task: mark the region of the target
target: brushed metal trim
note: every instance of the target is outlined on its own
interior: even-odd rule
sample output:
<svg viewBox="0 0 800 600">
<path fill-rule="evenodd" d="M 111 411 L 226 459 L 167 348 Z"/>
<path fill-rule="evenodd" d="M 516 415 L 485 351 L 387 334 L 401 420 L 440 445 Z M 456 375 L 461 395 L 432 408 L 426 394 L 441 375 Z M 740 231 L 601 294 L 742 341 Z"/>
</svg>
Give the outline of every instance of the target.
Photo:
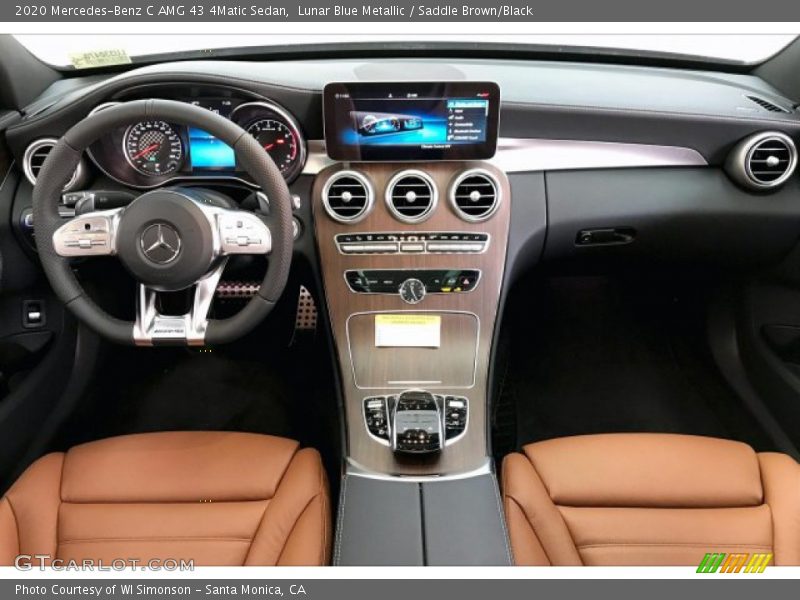
<svg viewBox="0 0 800 600">
<path fill-rule="evenodd" d="M 339 162 L 330 158 L 327 154 L 325 140 L 307 140 L 307 148 L 308 152 L 306 162 L 302 172 L 305 175 L 317 175 L 323 170 Z"/>
<path fill-rule="evenodd" d="M 610 168 L 663 167 L 700 167 L 708 166 L 706 159 L 696 150 L 684 147 L 584 140 L 563 140 L 532 138 L 499 138 L 496 156 L 487 161 L 507 173 Z M 339 162 L 332 159 L 326 154 L 324 140 L 308 140 L 309 155 L 302 174 L 315 175 L 324 169 Z"/>
<path fill-rule="evenodd" d="M 487 161 L 508 173 L 518 172 L 591 169 L 608 168 L 702 166 L 707 166 L 707 162 L 700 153 L 693 149 L 681 147 L 596 141 L 510 138 L 501 138 L 498 142 L 498 151 L 494 158 Z"/>
<path fill-rule="evenodd" d="M 467 479 L 485 475 L 493 475 L 495 471 L 492 460 L 487 456 L 484 462 L 478 468 L 466 471 L 443 474 L 427 475 L 407 475 L 387 473 L 371 471 L 359 463 L 348 456 L 346 461 L 345 470 L 345 475 L 377 480 L 428 483 L 443 481 L 450 481 Z"/>
</svg>

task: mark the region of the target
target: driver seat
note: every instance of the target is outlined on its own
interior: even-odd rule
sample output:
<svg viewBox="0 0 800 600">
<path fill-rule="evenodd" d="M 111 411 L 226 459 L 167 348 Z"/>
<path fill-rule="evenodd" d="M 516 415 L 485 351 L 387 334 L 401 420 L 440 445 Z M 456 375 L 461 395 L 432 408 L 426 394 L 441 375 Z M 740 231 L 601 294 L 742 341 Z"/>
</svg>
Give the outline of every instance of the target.
<svg viewBox="0 0 800 600">
<path fill-rule="evenodd" d="M 300 448 L 296 441 L 265 435 L 229 432 L 159 432 L 116 437 L 76 446 L 67 452 L 48 454 L 29 467 L 0 501 L 0 565 L 12 565 L 18 555 L 44 555 L 63 561 L 102 560 L 105 566 L 118 559 L 137 559 L 140 566 L 151 560 L 193 560 L 196 565 L 327 565 L 331 535 L 329 496 L 325 473 L 317 450 Z"/>
</svg>

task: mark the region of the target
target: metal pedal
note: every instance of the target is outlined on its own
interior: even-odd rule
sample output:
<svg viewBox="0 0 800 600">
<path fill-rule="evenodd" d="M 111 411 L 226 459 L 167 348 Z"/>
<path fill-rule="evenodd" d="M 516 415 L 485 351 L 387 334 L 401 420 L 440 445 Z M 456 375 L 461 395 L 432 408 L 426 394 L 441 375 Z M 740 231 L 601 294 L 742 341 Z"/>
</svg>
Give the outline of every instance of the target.
<svg viewBox="0 0 800 600">
<path fill-rule="evenodd" d="M 316 304 L 312 295 L 306 287 L 301 285 L 299 289 L 295 322 L 295 332 L 315 332 L 317 327 L 318 317 Z"/>
<path fill-rule="evenodd" d="M 308 289 L 301 285 L 299 289 L 294 327 L 293 334 L 289 346 L 297 348 L 312 344 L 315 338 L 318 319 L 316 304 L 313 297 Z"/>
</svg>

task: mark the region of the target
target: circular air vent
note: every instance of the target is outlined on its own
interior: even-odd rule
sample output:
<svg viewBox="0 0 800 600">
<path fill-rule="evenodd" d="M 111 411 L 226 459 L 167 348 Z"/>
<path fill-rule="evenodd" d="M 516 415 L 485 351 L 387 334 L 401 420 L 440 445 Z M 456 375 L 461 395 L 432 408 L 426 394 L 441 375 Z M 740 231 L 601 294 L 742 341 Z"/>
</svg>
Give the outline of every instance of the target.
<svg viewBox="0 0 800 600">
<path fill-rule="evenodd" d="M 26 150 L 23 157 L 23 170 L 27 178 L 32 185 L 35 185 L 39 173 L 46 159 L 50 152 L 56 144 L 58 140 L 53 138 L 42 138 L 31 143 Z M 64 192 L 70 190 L 74 187 L 80 176 L 84 164 L 81 162 L 64 188 Z"/>
<path fill-rule="evenodd" d="M 452 184 L 450 194 L 450 200 L 455 211 L 466 221 L 475 222 L 486 220 L 494 214 L 498 208 L 501 200 L 500 186 L 495 178 L 487 171 L 476 169 L 461 173 Z"/>
<path fill-rule="evenodd" d="M 370 181 L 361 173 L 354 171 L 339 171 L 328 180 L 322 192 L 322 197 L 325 208 L 331 218 L 337 221 L 345 223 L 354 223 L 365 217 L 371 209 L 374 199 L 374 193 Z"/>
<path fill-rule="evenodd" d="M 792 176 L 797 165 L 797 149 L 791 138 L 781 132 L 764 132 L 746 138 L 737 145 L 729 156 L 726 167 L 730 175 L 738 182 L 747 187 L 760 190 L 774 188 L 783 184 Z"/>
<path fill-rule="evenodd" d="M 387 185 L 385 198 L 388 208 L 397 219 L 407 223 L 418 223 L 428 218 L 436 207 L 438 200 L 438 192 L 435 184 L 431 177 L 422 171 L 412 170 L 405 170 L 395 175 Z"/>
</svg>

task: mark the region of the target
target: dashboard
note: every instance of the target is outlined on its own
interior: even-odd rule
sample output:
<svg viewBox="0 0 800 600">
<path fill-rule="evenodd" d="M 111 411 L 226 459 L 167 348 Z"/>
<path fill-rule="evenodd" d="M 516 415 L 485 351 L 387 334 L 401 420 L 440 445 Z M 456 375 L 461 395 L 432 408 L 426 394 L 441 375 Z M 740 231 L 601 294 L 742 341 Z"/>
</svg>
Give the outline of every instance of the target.
<svg viewBox="0 0 800 600">
<path fill-rule="evenodd" d="M 252 185 L 252 180 L 238 165 L 232 148 L 206 132 L 196 128 L 163 121 L 144 121 L 114 131 L 97 141 L 89 150 L 89 157 L 102 172 L 122 184 L 138 188 L 158 187 L 172 181 L 211 180 L 233 180 Z M 276 163 L 287 182 L 292 183 L 303 169 L 307 153 L 306 140 L 296 119 L 287 109 L 270 100 L 252 100 L 230 94 L 226 96 L 199 96 L 175 98 L 188 103 L 205 108 L 233 121 L 255 138 Z M 92 109 L 91 115 L 117 103 L 109 102 Z"/>
<path fill-rule="evenodd" d="M 508 289 L 534 265 L 594 267 L 629 261 L 748 269 L 776 264 L 795 248 L 800 230 L 800 182 L 797 175 L 800 116 L 779 92 L 753 76 L 642 67 L 492 60 L 376 60 L 247 62 L 202 61 L 155 65 L 112 76 L 79 77 L 60 83 L 5 132 L 8 145 L 28 176 L 15 193 L 12 219 L 29 237 L 33 232 L 30 209 L 31 190 L 49 145 L 84 117 L 116 103 L 146 98 L 163 98 L 190 103 L 215 112 L 240 125 L 277 163 L 292 192 L 296 258 L 305 259 L 318 280 L 338 359 L 351 463 L 371 472 L 413 475 L 471 473 L 485 464 L 492 353 Z M 64 192 L 64 219 L 82 208 L 70 197 L 93 195 L 92 210 L 104 206 L 101 201 L 130 202 L 145 190 L 173 183 L 214 189 L 247 208 L 258 190 L 227 147 L 205 131 L 161 121 L 143 121 L 110 132 L 93 145 Z M 432 391 L 413 408 L 450 416 L 431 436 L 412 427 L 408 439 L 389 436 L 385 424 L 410 388 Z M 220 290 L 254 294 L 260 280 L 249 271 L 264 265 L 238 263 L 234 279 L 221 281 Z M 399 461 L 396 455 L 434 451 L 441 452 L 438 462 Z"/>
<path fill-rule="evenodd" d="M 146 98 L 163 98 L 197 104 L 231 119 L 255 136 L 280 167 L 298 204 L 296 251 L 318 261 L 311 211 L 311 188 L 324 170 L 333 165 L 351 165 L 356 178 L 364 176 L 360 165 L 382 163 L 394 166 L 394 176 L 409 162 L 418 161 L 424 182 L 435 166 L 477 160 L 497 168 L 510 178 L 512 202 L 511 239 L 525 265 L 541 260 L 639 256 L 764 264 L 784 254 L 796 237 L 794 226 L 797 154 L 794 141 L 800 138 L 800 117 L 781 93 L 755 76 L 663 68 L 557 62 L 473 59 L 386 59 L 238 61 L 190 61 L 133 68 L 123 73 L 73 77 L 55 83 L 6 130 L 7 145 L 31 185 L 50 147 L 75 123 L 110 104 Z M 172 123 L 145 122 L 111 132 L 92 146 L 65 191 L 65 214 L 82 191 L 122 191 L 134 195 L 169 183 L 226 187 L 241 199 L 257 190 L 248 176 L 238 168 L 229 149 L 207 134 Z M 422 233 L 435 212 L 452 210 L 451 181 L 433 190 L 439 206 L 415 219 L 396 219 L 395 230 L 406 234 Z M 448 100 L 462 104 L 463 139 L 447 140 Z M 30 232 L 30 188 L 21 188 L 15 209 L 20 229 Z M 697 224 L 698 235 L 680 242 L 670 225 L 675 219 Z M 370 181 L 375 205 L 386 204 L 385 189 Z M 751 232 L 761 224 L 771 232 L 757 242 Z M 760 165 L 778 161 L 764 173 Z M 414 207 L 399 208 L 408 215 Z"/>
</svg>

